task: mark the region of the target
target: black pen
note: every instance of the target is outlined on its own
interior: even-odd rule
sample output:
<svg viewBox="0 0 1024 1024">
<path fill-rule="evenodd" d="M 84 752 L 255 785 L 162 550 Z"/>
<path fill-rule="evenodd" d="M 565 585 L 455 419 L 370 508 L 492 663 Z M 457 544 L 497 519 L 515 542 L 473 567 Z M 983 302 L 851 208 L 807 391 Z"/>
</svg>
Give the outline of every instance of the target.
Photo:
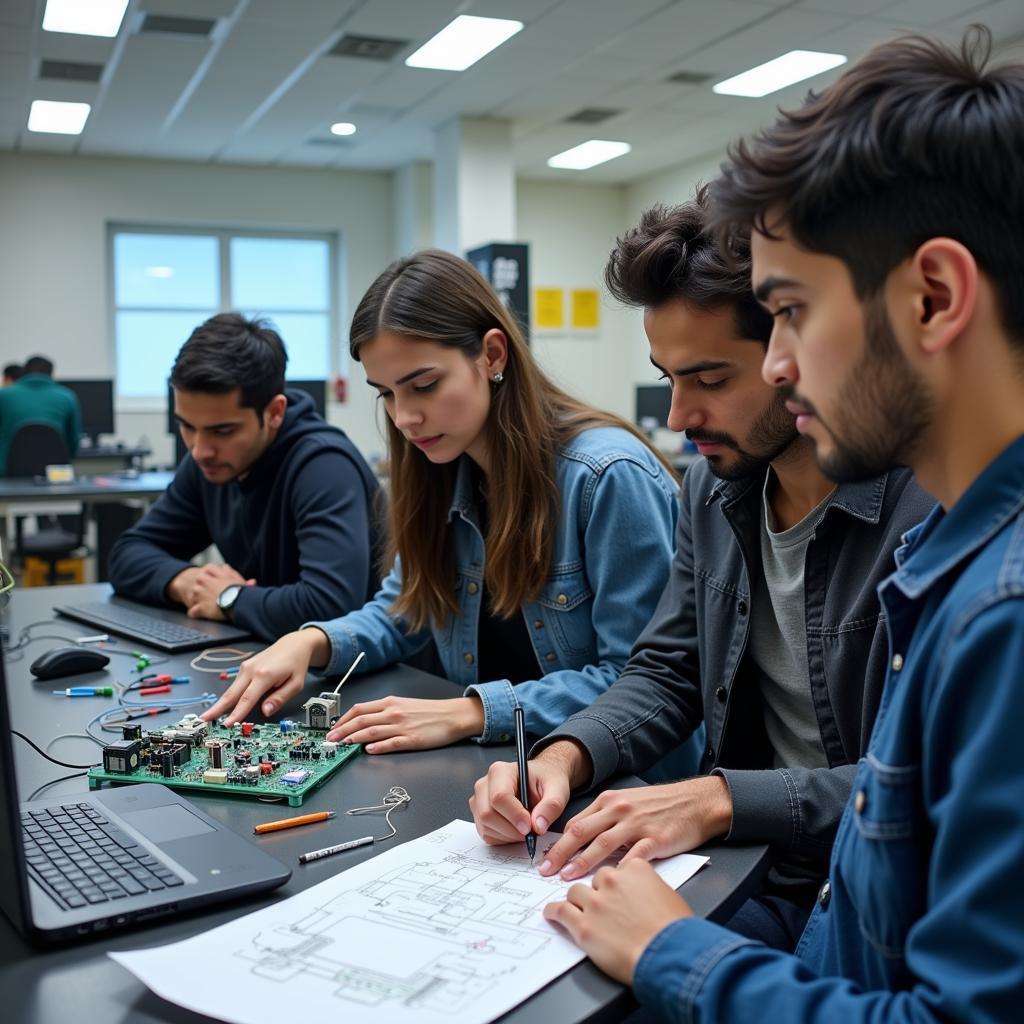
<svg viewBox="0 0 1024 1024">
<path fill-rule="evenodd" d="M 519 774 L 519 785 L 521 802 L 528 812 L 531 811 L 525 737 L 524 712 L 522 707 L 517 705 L 514 710 L 518 768 Z M 526 847 L 532 864 L 535 855 L 536 843 L 536 835 L 532 829 L 525 836 Z"/>
</svg>

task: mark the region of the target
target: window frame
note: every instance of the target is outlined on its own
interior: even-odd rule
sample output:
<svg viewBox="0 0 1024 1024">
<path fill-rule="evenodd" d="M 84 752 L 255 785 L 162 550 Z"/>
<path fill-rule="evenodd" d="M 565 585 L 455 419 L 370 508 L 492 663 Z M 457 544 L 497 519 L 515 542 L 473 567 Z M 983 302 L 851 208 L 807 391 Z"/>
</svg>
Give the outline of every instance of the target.
<svg viewBox="0 0 1024 1024">
<path fill-rule="evenodd" d="M 231 304 L 231 268 L 230 245 L 234 238 L 260 238 L 290 240 L 308 240 L 326 242 L 328 251 L 328 334 L 327 381 L 345 370 L 340 345 L 341 332 L 340 285 L 340 233 L 336 231 L 320 231 L 274 227 L 235 227 L 194 224 L 168 224 L 112 221 L 106 224 L 107 321 L 108 349 L 108 364 L 115 381 L 114 396 L 115 412 L 166 412 L 166 391 L 151 397 L 122 396 L 117 386 L 116 371 L 118 356 L 116 285 L 115 240 L 119 234 L 152 234 L 215 238 L 218 249 L 218 289 L 219 303 L 216 312 L 227 312 L 238 308 Z M 181 312 L 181 309 L 155 307 L 122 307 L 145 312 Z M 280 309 L 276 312 L 312 312 L 308 310 Z M 286 347 L 289 338 L 283 337 Z"/>
</svg>

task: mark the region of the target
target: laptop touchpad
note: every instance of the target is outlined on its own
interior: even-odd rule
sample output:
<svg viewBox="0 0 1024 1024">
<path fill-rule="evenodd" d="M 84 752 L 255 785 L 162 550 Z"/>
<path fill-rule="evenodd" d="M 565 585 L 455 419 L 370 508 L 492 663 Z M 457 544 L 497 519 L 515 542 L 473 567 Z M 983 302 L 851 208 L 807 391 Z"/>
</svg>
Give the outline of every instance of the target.
<svg viewBox="0 0 1024 1024">
<path fill-rule="evenodd" d="M 171 804 L 143 810 L 128 812 L 118 812 L 121 818 L 152 841 L 158 843 L 196 836 L 214 831 L 213 827 L 193 814 L 183 806 Z"/>
</svg>

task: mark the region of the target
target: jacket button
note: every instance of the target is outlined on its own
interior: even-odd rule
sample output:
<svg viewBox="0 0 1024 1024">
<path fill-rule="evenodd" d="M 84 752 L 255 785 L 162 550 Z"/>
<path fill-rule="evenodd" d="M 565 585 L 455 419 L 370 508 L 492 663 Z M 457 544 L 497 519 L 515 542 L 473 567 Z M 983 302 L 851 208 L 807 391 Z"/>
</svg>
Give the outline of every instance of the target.
<svg viewBox="0 0 1024 1024">
<path fill-rule="evenodd" d="M 738 611 L 739 615 L 744 616 L 747 614 L 748 608 L 746 601 L 740 600 L 738 604 Z"/>
<path fill-rule="evenodd" d="M 854 807 L 854 811 L 858 814 L 862 814 L 867 802 L 867 793 L 863 790 L 858 790 L 854 797 L 853 805 Z"/>
<path fill-rule="evenodd" d="M 544 625 L 542 620 L 539 619 L 534 621 L 533 625 L 535 629 L 542 629 Z"/>
<path fill-rule="evenodd" d="M 467 587 L 468 592 L 471 594 L 476 594 L 479 588 L 477 583 L 473 582 L 470 582 Z"/>
<path fill-rule="evenodd" d="M 727 690 L 724 686 L 720 686 L 716 689 L 715 694 L 716 698 L 720 703 L 724 704 L 727 699 Z"/>
<path fill-rule="evenodd" d="M 568 597 L 563 593 L 557 596 L 557 603 L 562 606 L 566 605 L 568 602 Z"/>
<path fill-rule="evenodd" d="M 818 902 L 822 909 L 827 908 L 831 898 L 831 888 L 830 881 L 826 879 L 819 891 L 818 898 Z"/>
<path fill-rule="evenodd" d="M 546 659 L 548 662 L 552 662 L 556 660 L 556 654 L 553 652 L 551 652 L 546 655 Z"/>
<path fill-rule="evenodd" d="M 474 660 L 473 654 L 469 652 L 465 652 L 463 656 L 464 662 L 467 664 L 473 664 Z"/>
<path fill-rule="evenodd" d="M 904 662 L 903 656 L 898 653 L 893 656 L 891 664 L 892 669 L 894 672 L 898 672 L 902 669 Z"/>
<path fill-rule="evenodd" d="M 710 762 L 714 760 L 714 751 L 713 747 L 709 744 L 705 751 L 705 755 L 706 759 Z"/>
</svg>

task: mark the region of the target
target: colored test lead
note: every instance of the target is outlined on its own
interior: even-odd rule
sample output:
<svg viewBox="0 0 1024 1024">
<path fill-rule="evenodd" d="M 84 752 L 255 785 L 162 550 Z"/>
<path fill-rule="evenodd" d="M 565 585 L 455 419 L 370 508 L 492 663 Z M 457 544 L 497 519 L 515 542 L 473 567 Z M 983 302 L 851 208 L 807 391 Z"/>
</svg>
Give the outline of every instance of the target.
<svg viewBox="0 0 1024 1024">
<path fill-rule="evenodd" d="M 365 845 L 371 844 L 375 841 L 372 835 L 359 838 L 300 855 L 298 859 L 301 864 L 307 863 Z"/>
<path fill-rule="evenodd" d="M 219 673 L 218 678 L 225 681 L 232 678 L 237 675 L 240 667 L 236 666 L 222 671 Z"/>
<path fill-rule="evenodd" d="M 55 690 L 51 692 L 55 695 L 61 695 L 69 697 L 102 696 L 113 696 L 113 688 L 108 686 L 104 687 L 74 687 L 61 690 Z"/>
</svg>

